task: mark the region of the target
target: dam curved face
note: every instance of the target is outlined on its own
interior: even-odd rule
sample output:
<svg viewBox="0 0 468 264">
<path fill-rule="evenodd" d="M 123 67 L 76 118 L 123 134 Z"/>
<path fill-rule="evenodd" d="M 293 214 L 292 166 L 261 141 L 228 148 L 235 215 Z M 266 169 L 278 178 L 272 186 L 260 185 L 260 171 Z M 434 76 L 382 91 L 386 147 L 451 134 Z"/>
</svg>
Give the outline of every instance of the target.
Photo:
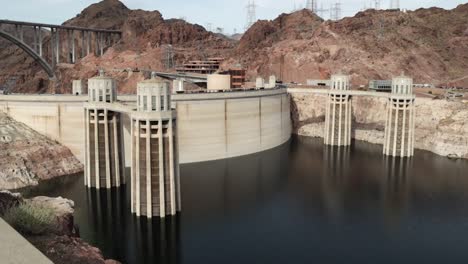
<svg viewBox="0 0 468 264">
<path fill-rule="evenodd" d="M 268 90 L 241 91 L 218 93 L 194 94 L 181 94 L 173 95 L 172 100 L 177 112 L 177 119 L 180 163 L 191 163 L 222 159 L 246 155 L 263 151 L 276 147 L 288 141 L 291 135 L 290 100 L 285 88 Z M 70 148 L 80 161 L 84 161 L 84 123 L 83 106 L 88 96 L 56 95 L 0 95 L 0 110 L 7 113 L 13 118 L 23 123 Z M 125 112 L 136 107 L 136 96 L 119 96 L 120 101 L 125 101 L 125 104 L 118 103 L 113 110 L 120 113 L 123 130 L 125 158 L 126 165 L 130 166 L 130 119 Z"/>
<path fill-rule="evenodd" d="M 290 101 L 285 89 L 269 90 L 229 93 L 182 95 L 174 96 L 177 111 L 179 140 L 179 153 L 181 162 L 190 163 L 235 157 L 255 153 L 276 147 L 289 140 L 291 134 Z"/>
</svg>

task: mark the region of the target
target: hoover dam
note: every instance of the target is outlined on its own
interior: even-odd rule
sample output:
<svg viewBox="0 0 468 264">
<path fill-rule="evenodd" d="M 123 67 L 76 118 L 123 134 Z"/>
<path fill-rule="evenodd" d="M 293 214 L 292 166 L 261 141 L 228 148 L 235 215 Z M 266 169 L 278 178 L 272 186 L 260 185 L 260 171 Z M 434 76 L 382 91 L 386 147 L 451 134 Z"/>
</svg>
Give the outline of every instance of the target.
<svg viewBox="0 0 468 264">
<path fill-rule="evenodd" d="M 173 94 L 173 106 L 177 109 L 180 163 L 190 163 L 222 159 L 251 154 L 276 147 L 288 141 L 291 135 L 290 102 L 286 89 L 276 89 L 240 92 L 199 94 Z M 37 131 L 69 147 L 80 161 L 84 162 L 84 123 L 83 104 L 88 100 L 88 96 L 60 95 L 0 95 L 0 110 Z M 118 99 L 123 103 L 119 106 L 123 112 L 136 108 L 136 96 L 119 96 Z M 123 120 L 125 149 L 130 150 L 130 122 L 128 116 L 124 115 Z M 130 152 L 126 151 L 126 165 L 130 166 Z"/>
</svg>

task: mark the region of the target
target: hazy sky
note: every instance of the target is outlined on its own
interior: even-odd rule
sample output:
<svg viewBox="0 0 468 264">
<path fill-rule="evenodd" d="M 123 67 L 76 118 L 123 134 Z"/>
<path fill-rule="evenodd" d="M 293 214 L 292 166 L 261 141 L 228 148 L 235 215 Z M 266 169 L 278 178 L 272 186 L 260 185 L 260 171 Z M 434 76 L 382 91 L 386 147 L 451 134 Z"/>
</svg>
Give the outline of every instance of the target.
<svg viewBox="0 0 468 264">
<path fill-rule="evenodd" d="M 192 23 L 196 23 L 206 27 L 208 23 L 212 24 L 213 31 L 216 27 L 224 28 L 225 33 L 233 33 L 235 28 L 238 32 L 242 32 L 246 23 L 247 12 L 246 7 L 248 0 L 122 0 L 130 9 L 159 10 L 165 18 L 183 18 Z M 81 12 L 81 10 L 99 0 L 0 0 L 1 5 L 0 14 L 0 19 L 28 21 L 59 24 Z M 289 12 L 295 8 L 304 7 L 306 0 L 255 0 L 257 19 L 272 19 L 285 12 Z M 400 0 L 401 8 L 413 9 L 436 6 L 448 9 L 452 9 L 459 4 L 467 3 L 467 0 Z M 370 7 L 373 0 L 341 0 L 342 6 L 342 16 L 351 16 L 365 7 Z M 317 0 L 319 4 L 323 4 L 324 9 L 329 8 L 331 3 L 338 0 Z M 391 0 L 381 0 L 381 8 L 388 8 Z M 325 12 L 324 18 L 327 19 L 329 12 Z"/>
</svg>

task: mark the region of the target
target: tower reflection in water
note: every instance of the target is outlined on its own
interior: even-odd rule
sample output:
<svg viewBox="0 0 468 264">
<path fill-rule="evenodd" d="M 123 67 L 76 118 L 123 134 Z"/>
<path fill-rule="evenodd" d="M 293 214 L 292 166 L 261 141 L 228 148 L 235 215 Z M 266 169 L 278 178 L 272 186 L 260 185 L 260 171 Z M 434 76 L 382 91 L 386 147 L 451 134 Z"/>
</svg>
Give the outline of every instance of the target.
<svg viewBox="0 0 468 264">
<path fill-rule="evenodd" d="M 105 256 L 126 263 L 182 263 L 181 236 L 190 234 L 199 237 L 198 232 L 208 229 L 215 223 L 221 223 L 228 219 L 244 218 L 247 212 L 253 212 L 263 206 L 273 204 L 276 195 L 283 186 L 287 178 L 289 142 L 280 147 L 262 153 L 231 159 L 210 162 L 185 165 L 181 167 L 182 212 L 176 216 L 162 219 L 157 218 L 149 220 L 145 217 L 137 217 L 132 215 L 130 211 L 130 192 L 129 185 L 125 188 L 97 191 L 93 189 L 86 190 L 87 200 L 86 224 L 81 231 L 88 241 L 102 250 Z M 185 233 L 181 233 L 182 225 Z"/>
<path fill-rule="evenodd" d="M 181 165 L 181 174 L 182 212 L 184 223 L 190 223 L 201 222 L 208 223 L 217 219 L 229 217 L 245 217 L 246 212 L 253 213 L 255 209 L 271 202 L 274 197 L 285 185 L 289 163 L 288 155 L 290 144 L 289 142 L 277 148 L 256 154 L 228 159 L 192 164 Z"/>
<path fill-rule="evenodd" d="M 413 165 L 413 158 L 387 157 L 382 158 L 383 162 L 382 181 L 382 206 L 384 210 L 384 215 L 386 220 L 392 223 L 398 222 L 398 221 L 404 214 L 408 208 L 408 202 L 410 198 L 411 169 Z"/>
<path fill-rule="evenodd" d="M 367 146 L 358 145 L 351 147 L 335 147 L 323 146 L 323 172 L 321 176 L 321 190 L 323 201 L 323 207 L 326 211 L 329 217 L 334 220 L 340 220 L 344 217 L 357 214 L 360 209 L 362 213 L 362 216 L 366 216 L 366 211 L 371 211 L 378 208 L 382 211 L 385 222 L 394 224 L 403 217 L 408 207 L 411 192 L 410 188 L 413 159 L 410 158 L 388 157 L 377 155 L 370 155 L 362 150 Z"/>
<path fill-rule="evenodd" d="M 129 205 L 128 189 L 124 188 L 118 189 L 114 188 L 110 190 L 104 190 L 86 189 L 87 195 L 88 222 L 90 225 L 86 227 L 84 231 L 92 233 L 92 243 L 100 248 L 106 257 L 110 257 L 126 263 L 180 263 L 180 216 L 167 217 L 163 219 L 148 219 L 145 217 L 135 217 L 128 211 Z"/>
<path fill-rule="evenodd" d="M 327 210 L 331 217 L 339 217 L 343 214 L 345 197 L 347 184 L 350 179 L 350 155 L 351 151 L 350 147 L 323 146 L 323 160 L 324 166 L 322 182 L 322 192 L 324 204 L 324 208 Z"/>
</svg>

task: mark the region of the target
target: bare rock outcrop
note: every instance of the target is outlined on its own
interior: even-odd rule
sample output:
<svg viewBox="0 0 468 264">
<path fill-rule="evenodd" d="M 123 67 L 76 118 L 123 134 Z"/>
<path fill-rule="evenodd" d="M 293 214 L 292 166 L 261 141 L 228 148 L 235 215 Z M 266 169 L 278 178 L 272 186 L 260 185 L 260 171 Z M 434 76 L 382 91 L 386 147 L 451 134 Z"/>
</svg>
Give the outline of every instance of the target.
<svg viewBox="0 0 468 264">
<path fill-rule="evenodd" d="M 38 196 L 40 197 L 35 197 L 27 201 L 33 205 L 43 206 L 52 209 L 54 213 L 55 217 L 55 223 L 52 225 L 56 227 L 54 231 L 56 234 L 65 235 L 75 235 L 76 231 L 75 231 L 73 214 L 74 212 L 74 201 L 60 197 L 52 198 L 53 197 Z"/>
<path fill-rule="evenodd" d="M 7 191 L 0 191 L 0 217 L 9 210 L 20 205 L 22 203 L 28 203 L 33 207 L 50 209 L 54 217 L 51 223 L 46 223 L 54 229 L 41 234 L 34 234 L 24 233 L 27 240 L 41 251 L 45 255 L 56 264 L 117 264 L 121 262 L 113 260 L 106 260 L 100 250 L 83 241 L 76 232 L 73 216 L 74 210 L 74 201 L 60 197 L 55 198 L 49 197 L 37 197 L 30 199 L 23 199 L 21 195 L 17 193 L 11 193 Z"/>
<path fill-rule="evenodd" d="M 8 191 L 0 191 L 0 217 L 4 215 L 10 208 L 18 206 L 23 200 L 22 196 L 18 193 L 12 193 Z"/>
<path fill-rule="evenodd" d="M 62 53 L 61 62 L 56 69 L 57 81 L 51 82 L 36 62 L 15 46 L 10 44 L 4 49 L 0 49 L 0 84 L 9 83 L 11 92 L 34 93 L 71 93 L 71 79 L 87 79 L 94 76 L 99 68 L 104 68 L 108 74 L 118 80 L 120 93 L 134 93 L 136 89 L 136 82 L 145 78 L 138 70 L 164 70 L 164 45 L 173 45 L 175 52 L 174 61 L 179 64 L 192 59 L 200 59 L 212 56 L 223 56 L 234 48 L 236 41 L 224 36 L 207 31 L 200 25 L 192 24 L 180 19 L 164 19 L 161 13 L 157 11 L 131 10 L 118 0 L 104 0 L 88 7 L 75 17 L 65 22 L 64 25 L 119 30 L 123 31 L 122 38 L 111 47 L 105 48 L 105 56 L 97 57 L 92 54 L 78 60 L 76 64 L 68 64 L 68 58 Z M 45 54 L 49 45 L 50 37 L 46 36 L 44 42 Z M 76 41 L 76 49 L 81 50 L 81 41 Z M 61 34 L 62 41 L 66 43 L 66 34 Z"/>
<path fill-rule="evenodd" d="M 71 264 L 76 263 L 102 264 L 119 263 L 113 260 L 105 260 L 101 251 L 97 248 L 90 245 L 79 238 L 75 228 L 73 215 L 74 211 L 74 201 L 60 197 L 55 198 L 40 196 L 27 201 L 35 205 L 50 208 L 54 211 L 55 216 L 55 223 L 51 223 L 55 228 L 54 233 L 37 236 L 28 236 L 27 239 L 50 259 L 55 263 Z"/>
<path fill-rule="evenodd" d="M 330 74 L 340 71 L 353 75 L 353 84 L 367 84 L 369 79 L 386 79 L 398 74 L 403 70 L 419 83 L 432 83 L 436 85 L 456 80 L 467 75 L 468 61 L 468 38 L 465 33 L 468 28 L 468 3 L 451 10 L 437 8 L 421 9 L 406 12 L 391 10 L 368 10 L 337 21 L 321 21 L 305 10 L 283 15 L 273 21 L 260 21 L 245 33 L 229 63 L 241 62 L 247 67 L 250 76 L 275 74 L 282 77 L 283 81 L 304 82 L 308 79 L 317 79 L 328 78 Z M 453 85 L 468 86 L 468 77 L 453 83 Z"/>
<path fill-rule="evenodd" d="M 436 100 L 425 98 L 417 98 L 416 102 L 415 143 L 415 148 L 430 151 L 438 155 L 468 159 L 468 104 L 461 102 L 455 102 L 443 100 Z M 353 116 L 353 138 L 375 144 L 383 144 L 384 137 L 387 100 L 383 98 L 369 97 L 354 97 L 352 106 Z M 293 133 L 300 135 L 314 137 L 323 137 L 325 114 L 325 95 L 307 94 L 291 94 L 292 105 Z"/>
<path fill-rule="evenodd" d="M 276 75 L 284 81 L 304 82 L 308 79 L 328 78 L 332 72 L 342 71 L 353 76 L 353 84 L 367 84 L 369 79 L 386 79 L 398 74 L 403 70 L 418 83 L 446 84 L 462 86 L 468 86 L 468 76 L 466 72 L 468 65 L 468 4 L 463 4 L 452 10 L 437 8 L 421 9 L 406 12 L 391 10 L 367 10 L 337 21 L 325 21 L 308 10 L 302 10 L 288 14 L 283 14 L 271 21 L 261 20 L 256 23 L 241 37 L 240 41 L 207 31 L 203 27 L 177 19 L 165 19 L 159 11 L 131 10 L 117 0 L 105 0 L 90 6 L 63 24 L 70 25 L 122 30 L 123 38 L 114 45 L 106 49 L 104 57 L 96 57 L 91 54 L 74 64 L 60 63 L 56 71 L 58 81 L 51 82 L 35 61 L 13 45 L 0 41 L 0 83 L 11 87 L 13 92 L 40 93 L 70 93 L 72 79 L 85 79 L 95 75 L 98 68 L 103 68 L 118 81 L 121 94 L 135 92 L 135 83 L 144 78 L 142 74 L 133 72 L 140 69 L 155 70 L 167 70 L 162 62 L 165 57 L 163 45 L 173 45 L 175 62 L 179 64 L 188 60 L 219 56 L 228 58 L 222 66 L 226 68 L 240 64 L 246 68 L 248 77 Z M 45 33 L 45 53 L 49 46 L 49 36 Z M 67 62 L 64 54 L 61 62 Z M 80 48 L 81 42 L 75 43 Z"/>
<path fill-rule="evenodd" d="M 73 174 L 83 171 L 83 166 L 74 156 L 69 149 L 52 140 L 40 134 L 23 124 L 14 120 L 3 113 L 0 113 L 0 153 L 0 189 L 18 189 L 26 186 L 37 185 L 41 180 L 45 180 L 61 176 Z"/>
<path fill-rule="evenodd" d="M 56 264 L 117 264 L 121 262 L 113 260 L 105 260 L 100 250 L 97 248 L 90 245 L 79 238 L 70 236 L 47 235 L 49 236 L 29 237 L 27 239 L 44 254 Z"/>
</svg>

